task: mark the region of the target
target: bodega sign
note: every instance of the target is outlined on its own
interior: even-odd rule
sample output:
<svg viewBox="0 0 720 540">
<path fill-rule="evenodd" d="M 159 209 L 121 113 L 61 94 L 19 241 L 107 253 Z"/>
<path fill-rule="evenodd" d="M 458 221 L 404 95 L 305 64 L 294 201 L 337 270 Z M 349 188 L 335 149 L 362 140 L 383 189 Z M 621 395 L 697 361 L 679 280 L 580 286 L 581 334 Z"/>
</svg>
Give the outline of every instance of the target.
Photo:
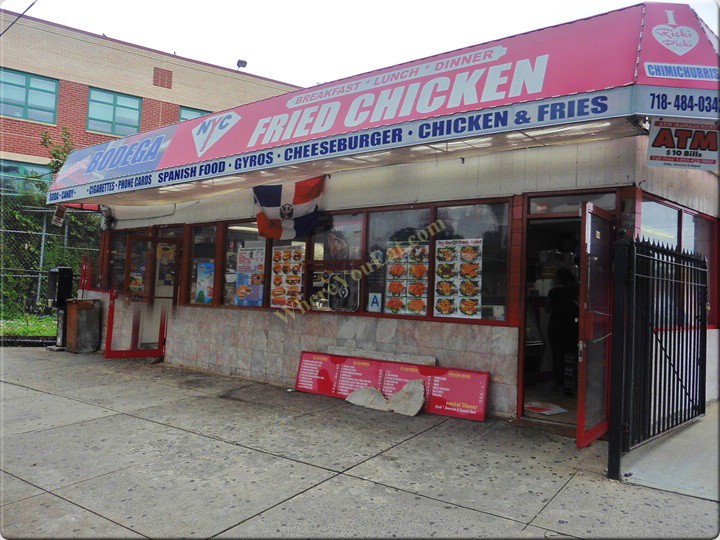
<svg viewBox="0 0 720 540">
<path fill-rule="evenodd" d="M 718 136 L 719 128 L 717 122 L 705 122 L 682 119 L 664 118 L 652 118 L 649 136 L 648 155 L 648 166 L 690 168 L 704 170 L 718 171 Z"/>
</svg>

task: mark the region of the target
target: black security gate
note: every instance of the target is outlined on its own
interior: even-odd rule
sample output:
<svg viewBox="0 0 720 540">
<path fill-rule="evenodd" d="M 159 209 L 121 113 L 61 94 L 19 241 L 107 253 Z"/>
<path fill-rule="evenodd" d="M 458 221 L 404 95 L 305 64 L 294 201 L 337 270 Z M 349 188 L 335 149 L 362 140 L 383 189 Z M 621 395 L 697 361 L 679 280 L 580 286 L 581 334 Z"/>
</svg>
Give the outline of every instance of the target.
<svg viewBox="0 0 720 540">
<path fill-rule="evenodd" d="M 608 477 L 620 479 L 620 456 L 643 443 L 656 437 L 705 413 L 706 324 L 707 314 L 707 263 L 703 256 L 682 252 L 645 241 L 620 239 L 614 245 L 615 280 L 613 348 L 609 442 Z"/>
</svg>

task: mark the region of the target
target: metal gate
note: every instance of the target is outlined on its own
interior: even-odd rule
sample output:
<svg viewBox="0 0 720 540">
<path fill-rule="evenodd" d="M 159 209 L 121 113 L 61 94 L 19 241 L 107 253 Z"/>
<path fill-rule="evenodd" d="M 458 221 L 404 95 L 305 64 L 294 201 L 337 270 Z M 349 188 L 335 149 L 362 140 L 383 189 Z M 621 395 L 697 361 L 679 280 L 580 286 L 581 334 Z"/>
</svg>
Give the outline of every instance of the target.
<svg viewBox="0 0 720 540">
<path fill-rule="evenodd" d="M 645 241 L 620 239 L 614 245 L 615 282 L 612 375 L 609 438 L 608 477 L 620 479 L 620 455 L 705 413 L 706 326 L 707 318 L 707 264 L 704 256 L 682 252 Z"/>
</svg>

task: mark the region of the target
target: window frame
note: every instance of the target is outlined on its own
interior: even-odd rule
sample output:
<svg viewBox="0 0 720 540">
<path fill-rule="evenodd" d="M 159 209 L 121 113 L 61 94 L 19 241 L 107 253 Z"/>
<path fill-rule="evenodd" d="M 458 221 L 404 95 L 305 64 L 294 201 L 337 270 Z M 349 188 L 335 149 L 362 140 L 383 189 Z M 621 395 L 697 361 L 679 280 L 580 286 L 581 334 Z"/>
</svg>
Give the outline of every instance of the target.
<svg viewBox="0 0 720 540">
<path fill-rule="evenodd" d="M 0 116 L 8 118 L 19 119 L 51 125 L 55 125 L 57 121 L 58 106 L 59 98 L 59 80 L 26 72 L 11 69 L 2 67 L 0 73 L 6 72 L 25 77 L 25 84 L 21 85 L 16 83 L 9 82 L 1 78 L 3 84 L 7 84 L 13 87 L 19 88 L 23 88 L 24 94 L 24 98 L 22 107 L 23 111 L 23 116 L 18 116 L 3 114 Z M 35 106 L 30 104 L 30 91 L 40 92 L 55 96 L 52 107 Z M 53 117 L 51 121 L 47 121 L 30 118 L 28 115 L 31 110 L 46 112 L 51 112 Z M 31 87 L 32 78 L 52 83 L 55 87 L 54 91 L 38 88 Z"/>
<path fill-rule="evenodd" d="M 505 320 L 474 318 L 444 317 L 434 315 L 430 303 L 430 291 L 428 295 L 428 309 L 425 315 L 400 314 L 367 312 L 367 284 L 365 275 L 360 281 L 360 298 L 358 310 L 353 312 L 327 310 L 323 309 L 305 309 L 304 312 L 380 318 L 390 318 L 431 322 L 444 322 L 460 324 L 476 324 L 496 326 L 511 326 L 510 307 L 512 262 L 511 239 L 514 225 L 512 215 L 513 197 L 494 197 L 485 198 L 441 201 L 439 202 L 354 208 L 320 212 L 320 220 L 327 216 L 354 214 L 362 216 L 362 233 L 361 258 L 344 261 L 317 261 L 312 258 L 316 234 L 314 233 L 304 239 L 305 247 L 304 293 L 303 300 L 308 300 L 312 293 L 312 272 L 321 269 L 346 269 L 353 265 L 362 265 L 368 262 L 368 238 L 370 214 L 400 210 L 430 209 L 430 224 L 437 222 L 437 208 L 464 206 L 502 204 L 507 204 L 507 222 L 506 227 L 508 232 L 506 278 L 507 288 L 505 294 Z M 191 275 L 192 245 L 192 232 L 195 228 L 205 226 L 217 226 L 215 259 L 217 268 L 225 269 L 226 261 L 225 243 L 228 225 L 255 222 L 255 217 L 250 218 L 186 224 L 182 266 L 185 273 L 181 282 L 181 289 L 185 289 L 180 301 L 182 306 L 208 308 L 219 308 L 238 310 L 262 310 L 272 312 L 282 311 L 282 308 L 270 307 L 270 292 L 272 280 L 271 264 L 273 240 L 265 238 L 265 260 L 263 302 L 262 306 L 237 306 L 223 303 L 222 294 L 214 294 L 213 302 L 206 305 L 191 303 L 189 296 Z M 214 287 L 217 292 L 223 290 L 224 284 L 221 279 L 225 273 L 216 271 Z M 431 237 L 429 243 L 429 259 L 434 262 L 435 243 Z M 429 290 L 434 288 L 435 277 L 429 279 Z M 434 273 L 434 264 L 428 268 L 428 274 Z M 299 313 L 301 308 L 295 308 Z"/>
<path fill-rule="evenodd" d="M 640 202 L 651 202 L 665 206 L 677 211 L 678 215 L 677 224 L 677 234 L 678 242 L 676 246 L 670 246 L 671 249 L 686 250 L 683 244 L 684 236 L 684 215 L 686 214 L 709 222 L 711 229 L 711 238 L 717 238 L 720 233 L 720 225 L 718 219 L 667 200 L 649 193 L 642 191 L 640 195 Z M 720 280 L 718 276 L 720 268 L 720 250 L 715 243 L 710 242 L 710 246 L 715 249 L 710 253 L 705 254 L 708 265 L 708 296 L 707 301 L 709 306 L 720 306 Z M 707 328 L 716 329 L 720 323 L 720 309 L 718 307 L 709 311 L 707 319 Z M 642 213 L 640 213 L 640 222 L 637 229 L 641 231 L 642 223 Z"/>
<path fill-rule="evenodd" d="M 194 118 L 198 118 L 212 113 L 212 111 L 207 111 L 190 107 L 180 106 L 179 113 L 179 121 L 181 122 L 194 119 Z M 185 111 L 193 113 L 200 113 L 193 116 L 187 118 L 183 118 L 183 112 L 187 112 Z"/>
<path fill-rule="evenodd" d="M 18 171 L 17 175 L 5 173 L 0 168 L 0 177 L 4 184 L 5 179 L 14 183 L 25 183 L 28 178 L 32 178 L 37 179 L 43 182 L 48 186 L 52 183 L 52 170 L 49 166 L 45 165 L 0 158 L 0 165 L 7 164 L 13 166 L 17 165 Z M 21 195 L 27 191 L 21 189 L 14 193 L 10 192 L 6 193 L 4 189 L 0 188 L 3 196 L 12 196 Z M 29 168 L 46 170 L 40 177 L 33 176 L 34 171 L 27 172 Z"/>
<path fill-rule="evenodd" d="M 88 88 L 88 107 L 87 112 L 86 131 L 121 137 L 129 136 L 140 132 L 142 121 L 142 111 L 143 99 L 140 97 L 95 87 Z M 118 121 L 117 112 L 119 108 L 124 109 L 137 111 L 137 126 L 122 122 Z M 112 120 L 103 119 L 96 116 L 92 116 L 92 107 L 93 103 L 101 105 L 110 105 L 112 108 Z M 137 101 L 137 109 L 132 109 L 129 107 L 118 105 L 118 98 L 132 99 Z M 111 125 L 110 131 L 95 129 L 90 126 L 91 121 L 106 123 Z M 112 97 L 112 103 L 105 101 L 101 101 L 97 99 L 93 99 L 93 92 L 106 94 Z M 131 133 L 118 133 L 117 126 L 131 127 L 136 129 Z"/>
</svg>

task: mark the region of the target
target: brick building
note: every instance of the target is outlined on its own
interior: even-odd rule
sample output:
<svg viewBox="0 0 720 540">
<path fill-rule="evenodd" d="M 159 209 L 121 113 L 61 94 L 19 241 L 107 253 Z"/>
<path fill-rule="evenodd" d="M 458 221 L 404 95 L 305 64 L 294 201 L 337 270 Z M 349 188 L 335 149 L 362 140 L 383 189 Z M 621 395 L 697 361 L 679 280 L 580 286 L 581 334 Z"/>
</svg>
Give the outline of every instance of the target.
<svg viewBox="0 0 720 540">
<path fill-rule="evenodd" d="M 134 133 L 153 129 L 203 114 L 259 100 L 293 90 L 298 87 L 254 75 L 185 58 L 23 15 L 3 36 L 0 45 L 0 72 L 3 76 L 0 102 L 0 162 L 4 193 L 16 190 L 23 175 L 33 172 L 46 175 L 49 153 L 40 144 L 41 134 L 47 130 L 55 143 L 61 141 L 61 129 L 67 126 L 76 149 L 97 144 Z M 0 25 L 4 31 L 20 14 L 2 10 L 0 14 Z"/>
</svg>

